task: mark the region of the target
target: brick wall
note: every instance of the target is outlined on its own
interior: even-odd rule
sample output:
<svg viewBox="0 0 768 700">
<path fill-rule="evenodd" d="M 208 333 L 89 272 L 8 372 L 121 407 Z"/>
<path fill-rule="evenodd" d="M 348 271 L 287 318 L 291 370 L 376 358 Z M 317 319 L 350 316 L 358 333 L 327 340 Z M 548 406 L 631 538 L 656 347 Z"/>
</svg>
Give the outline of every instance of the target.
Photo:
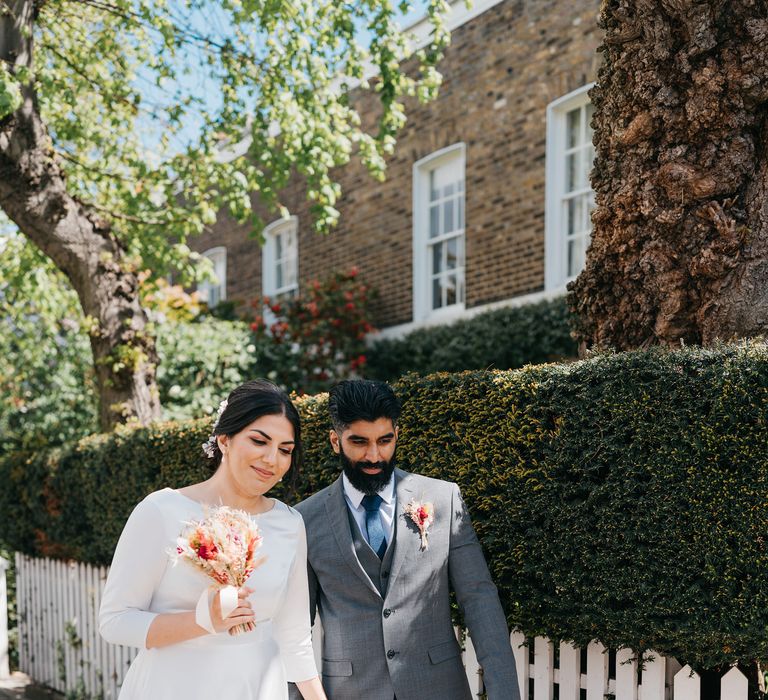
<svg viewBox="0 0 768 700">
<path fill-rule="evenodd" d="M 595 79 L 599 58 L 595 50 L 601 38 L 596 22 L 600 0 L 505 0 L 453 31 L 452 43 L 440 68 L 445 80 L 439 99 L 427 105 L 408 104 L 408 123 L 399 136 L 395 155 L 389 160 L 387 182 L 377 183 L 356 161 L 337 174 L 344 193 L 339 206 L 342 221 L 329 237 L 314 233 L 299 182 L 286 191 L 285 202 L 299 218 L 299 275 L 303 281 L 357 265 L 364 279 L 380 291 L 374 311 L 378 326 L 384 327 L 412 321 L 412 167 L 416 161 L 441 148 L 462 141 L 466 144 L 466 306 L 471 307 L 544 289 L 545 114 L 549 102 Z M 228 298 L 251 299 L 261 292 L 261 255 L 256 241 L 247 239 L 247 229 L 224 218 L 207 234 L 192 243 L 197 250 L 225 244 L 228 250 Z M 367 94 L 358 97 L 366 113 L 375 114 L 375 99 Z"/>
</svg>

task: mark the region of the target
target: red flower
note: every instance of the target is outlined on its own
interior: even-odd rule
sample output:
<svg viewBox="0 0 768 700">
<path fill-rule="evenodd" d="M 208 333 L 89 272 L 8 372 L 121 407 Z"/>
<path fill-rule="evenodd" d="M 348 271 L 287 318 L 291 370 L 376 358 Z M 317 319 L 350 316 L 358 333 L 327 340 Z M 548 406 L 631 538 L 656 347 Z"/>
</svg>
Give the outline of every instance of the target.
<svg viewBox="0 0 768 700">
<path fill-rule="evenodd" d="M 278 314 L 280 313 L 282 308 L 280 304 L 276 303 L 270 307 L 273 313 Z"/>
<path fill-rule="evenodd" d="M 359 270 L 357 266 L 353 266 L 350 270 L 348 274 L 350 278 L 354 278 L 355 277 L 359 274 Z"/>
<path fill-rule="evenodd" d="M 218 551 L 214 543 L 210 541 L 201 541 L 198 546 L 196 551 L 198 556 L 202 559 L 209 560 L 215 558 Z"/>
<path fill-rule="evenodd" d="M 355 308 L 355 307 L 354 303 L 350 302 L 349 302 L 345 304 L 345 309 L 349 311 L 353 311 Z"/>
<path fill-rule="evenodd" d="M 367 360 L 366 355 L 362 354 L 353 359 L 350 363 L 351 368 L 356 369 L 365 365 Z"/>
</svg>

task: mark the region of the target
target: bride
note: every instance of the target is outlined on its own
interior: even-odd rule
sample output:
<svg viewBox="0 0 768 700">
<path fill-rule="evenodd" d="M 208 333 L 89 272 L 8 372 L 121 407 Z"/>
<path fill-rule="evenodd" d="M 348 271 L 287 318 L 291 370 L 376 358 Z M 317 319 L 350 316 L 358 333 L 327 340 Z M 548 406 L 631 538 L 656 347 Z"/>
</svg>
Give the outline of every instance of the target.
<svg viewBox="0 0 768 700">
<path fill-rule="evenodd" d="M 119 700 L 196 700 L 279 700 L 288 698 L 287 682 L 295 682 L 305 700 L 327 700 L 316 669 L 311 641 L 304 524 L 300 514 L 282 502 L 264 495 L 285 476 L 293 476 L 301 461 L 300 419 L 297 411 L 284 392 L 266 380 L 254 380 L 237 387 L 222 404 L 212 437 L 202 447 L 216 469 L 211 479 L 177 490 L 166 488 L 150 494 L 132 511 L 118 543 L 103 595 L 99 618 L 101 634 L 108 642 L 142 648 L 124 679 Z M 171 553 L 187 522 L 204 518 L 205 506 L 221 504 L 248 512 L 255 519 L 263 539 L 258 555 L 267 557 L 238 592 L 237 608 L 223 618 L 219 594 L 211 597 L 207 617 L 194 611 L 211 582 L 202 572 L 183 562 L 174 563 Z M 232 626 L 255 621 L 255 630 L 235 636 L 227 634 Z"/>
</svg>

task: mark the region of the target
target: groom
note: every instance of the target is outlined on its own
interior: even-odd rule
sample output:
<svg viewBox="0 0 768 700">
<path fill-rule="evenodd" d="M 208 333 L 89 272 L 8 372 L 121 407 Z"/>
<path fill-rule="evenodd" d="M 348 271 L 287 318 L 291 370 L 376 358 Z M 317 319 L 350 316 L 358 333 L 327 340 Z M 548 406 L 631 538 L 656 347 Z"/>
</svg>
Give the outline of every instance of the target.
<svg viewBox="0 0 768 700">
<path fill-rule="evenodd" d="M 451 620 L 450 591 L 454 591 L 481 664 L 489 700 L 520 700 L 519 687 L 504 613 L 457 485 L 409 473 L 394 467 L 400 405 L 391 388 L 386 383 L 357 380 L 341 382 L 330 391 L 331 443 L 344 469 L 340 479 L 296 506 L 306 522 L 311 615 L 318 609 L 324 630 L 322 660 L 323 685 L 330 700 L 472 700 Z"/>
</svg>

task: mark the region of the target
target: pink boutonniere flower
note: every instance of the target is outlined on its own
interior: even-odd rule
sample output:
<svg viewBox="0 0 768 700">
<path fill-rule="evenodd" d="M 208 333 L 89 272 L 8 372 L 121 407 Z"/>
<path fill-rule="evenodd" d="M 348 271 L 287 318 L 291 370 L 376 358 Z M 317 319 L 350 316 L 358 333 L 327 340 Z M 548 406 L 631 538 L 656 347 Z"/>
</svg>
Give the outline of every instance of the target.
<svg viewBox="0 0 768 700">
<path fill-rule="evenodd" d="M 432 502 L 423 502 L 412 500 L 404 507 L 404 514 L 409 517 L 418 529 L 421 540 L 421 551 L 428 549 L 428 530 L 434 520 L 434 508 Z"/>
</svg>

